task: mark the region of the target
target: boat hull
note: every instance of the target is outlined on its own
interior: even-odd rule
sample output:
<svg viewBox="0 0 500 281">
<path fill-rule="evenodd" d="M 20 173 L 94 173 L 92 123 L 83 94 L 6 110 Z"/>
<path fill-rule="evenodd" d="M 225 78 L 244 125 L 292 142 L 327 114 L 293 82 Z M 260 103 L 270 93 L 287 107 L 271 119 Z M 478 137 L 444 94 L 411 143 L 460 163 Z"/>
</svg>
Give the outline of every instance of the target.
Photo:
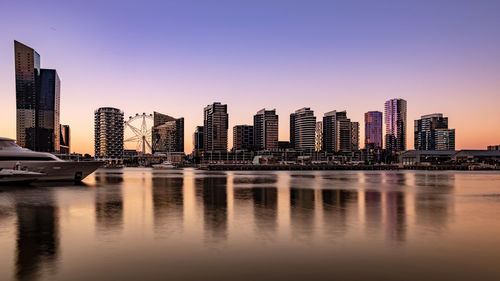
<svg viewBox="0 0 500 281">
<path fill-rule="evenodd" d="M 33 172 L 42 173 L 43 175 L 38 178 L 37 181 L 80 181 L 82 180 L 92 173 L 103 164 L 103 162 L 97 161 L 25 161 L 1 161 L 0 168 L 12 168 L 18 163 L 20 164 L 21 168 Z"/>
</svg>

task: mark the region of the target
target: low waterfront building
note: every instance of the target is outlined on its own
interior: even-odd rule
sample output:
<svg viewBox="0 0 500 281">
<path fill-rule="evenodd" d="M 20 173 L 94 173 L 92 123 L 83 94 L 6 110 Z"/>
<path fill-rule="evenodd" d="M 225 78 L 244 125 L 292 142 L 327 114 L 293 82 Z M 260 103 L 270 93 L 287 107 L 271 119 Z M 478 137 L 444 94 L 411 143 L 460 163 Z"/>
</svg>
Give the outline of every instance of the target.
<svg viewBox="0 0 500 281">
<path fill-rule="evenodd" d="M 233 150 L 245 150 L 249 151 L 253 150 L 255 146 L 254 143 L 254 126 L 248 125 L 237 125 L 233 127 Z"/>
<path fill-rule="evenodd" d="M 500 150 L 462 150 L 453 155 L 452 160 L 457 163 L 477 163 L 492 164 L 496 164 L 496 165 L 500 164 Z"/>
<path fill-rule="evenodd" d="M 500 145 L 490 145 L 492 146 L 488 146 L 487 149 L 488 150 L 493 151 L 491 150 L 496 151 L 500 150 Z"/>
<path fill-rule="evenodd" d="M 452 157 L 457 152 L 454 150 L 410 150 L 402 152 L 399 156 L 399 163 L 406 165 L 420 165 L 441 164 L 451 162 Z"/>
</svg>

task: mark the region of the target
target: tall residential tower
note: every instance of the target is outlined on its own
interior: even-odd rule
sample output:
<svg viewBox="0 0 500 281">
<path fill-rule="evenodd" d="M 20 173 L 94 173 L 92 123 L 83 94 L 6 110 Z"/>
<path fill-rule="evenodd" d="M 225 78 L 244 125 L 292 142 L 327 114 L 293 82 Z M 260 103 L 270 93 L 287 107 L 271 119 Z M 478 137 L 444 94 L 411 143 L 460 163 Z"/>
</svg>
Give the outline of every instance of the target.
<svg viewBox="0 0 500 281">
<path fill-rule="evenodd" d="M 254 117 L 254 125 L 253 127 L 254 131 L 253 135 L 255 148 L 258 150 L 278 150 L 278 116 L 275 109 L 271 110 L 260 109 Z"/>
<path fill-rule="evenodd" d="M 109 107 L 98 108 L 94 113 L 95 131 L 95 153 L 94 157 L 97 159 L 110 160 L 119 160 L 123 159 L 124 137 L 124 117 L 123 112 L 118 109 Z"/>
<path fill-rule="evenodd" d="M 407 102 L 403 99 L 395 98 L 385 102 L 385 122 L 386 128 L 385 145 L 386 149 L 394 152 L 406 150 L 407 135 L 406 131 L 407 125 Z"/>
<path fill-rule="evenodd" d="M 227 110 L 227 106 L 225 103 L 224 105 L 219 102 L 215 102 L 215 103 L 208 105 L 204 108 L 204 151 L 227 151 L 228 145 L 228 127 L 229 123 Z"/>
</svg>

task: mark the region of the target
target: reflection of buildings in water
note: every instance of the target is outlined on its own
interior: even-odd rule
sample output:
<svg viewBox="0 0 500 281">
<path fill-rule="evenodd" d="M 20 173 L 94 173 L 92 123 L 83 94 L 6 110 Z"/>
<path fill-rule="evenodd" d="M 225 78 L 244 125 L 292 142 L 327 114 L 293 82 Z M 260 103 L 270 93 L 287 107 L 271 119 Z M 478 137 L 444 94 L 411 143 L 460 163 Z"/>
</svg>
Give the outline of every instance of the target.
<svg viewBox="0 0 500 281">
<path fill-rule="evenodd" d="M 255 225 L 259 233 L 268 232 L 274 232 L 277 227 L 277 211 L 278 193 L 277 188 L 273 187 L 269 187 L 265 188 L 253 188 L 252 192 L 254 207 L 254 219 Z"/>
<path fill-rule="evenodd" d="M 391 185 L 395 187 L 399 187 L 406 186 L 407 183 L 406 174 L 401 172 L 392 172 L 387 171 L 389 172 L 384 173 L 385 183 L 389 185 Z"/>
<path fill-rule="evenodd" d="M 357 192 L 352 190 L 339 190 L 325 189 L 321 191 L 323 210 L 324 231 L 327 236 L 337 236 L 343 234 L 347 231 L 347 212 L 350 207 L 355 208 L 357 201 Z"/>
<path fill-rule="evenodd" d="M 153 216 L 155 228 L 156 231 L 165 231 L 172 232 L 177 231 L 183 228 L 183 209 L 184 205 L 183 186 L 183 177 L 182 175 L 178 177 L 153 177 L 152 180 L 153 187 L 152 191 L 153 209 Z"/>
<path fill-rule="evenodd" d="M 385 193 L 386 197 L 386 220 L 387 234 L 389 239 L 395 241 L 404 241 L 406 234 L 406 221 L 405 202 L 404 193 L 402 192 L 391 191 Z"/>
<path fill-rule="evenodd" d="M 98 173 L 97 175 L 96 173 L 95 179 L 96 183 L 103 184 L 118 184 L 123 182 L 123 174 L 121 173 Z"/>
<path fill-rule="evenodd" d="M 415 176 L 415 184 L 417 188 L 415 203 L 415 207 L 416 223 L 422 225 L 428 225 L 433 229 L 438 230 L 445 228 L 453 209 L 453 197 L 450 195 L 454 186 L 455 178 L 453 174 L 439 173 L 417 173 Z"/>
<path fill-rule="evenodd" d="M 16 276 L 17 280 L 37 280 L 40 273 L 41 268 L 51 267 L 56 260 L 59 246 L 58 227 L 58 209 L 53 206 L 53 200 L 49 191 L 45 190 L 37 196 L 37 202 L 33 205 L 29 203 L 17 204 L 16 209 L 18 219 L 17 228 L 17 251 Z"/>
<path fill-rule="evenodd" d="M 302 239 L 310 237 L 314 228 L 313 226 L 314 222 L 315 202 L 315 190 L 311 189 L 304 189 L 290 188 L 290 204 L 291 210 L 290 214 L 292 233 L 296 238 Z"/>
<path fill-rule="evenodd" d="M 200 179 L 196 179 L 196 185 L 198 190 L 197 194 L 202 196 L 204 219 L 204 228 L 206 237 L 210 240 L 217 240 L 221 239 L 225 240 L 227 236 L 227 177 L 212 177 L 208 176 Z"/>
<path fill-rule="evenodd" d="M 365 223 L 367 230 L 371 232 L 376 229 L 380 228 L 382 220 L 382 196 L 380 192 L 376 191 L 365 191 L 364 195 L 365 199 Z"/>
<path fill-rule="evenodd" d="M 122 193 L 120 188 L 112 187 L 97 187 L 95 195 L 95 212 L 97 229 L 103 231 L 107 231 L 112 230 L 121 229 L 123 222 L 123 198 Z"/>
</svg>

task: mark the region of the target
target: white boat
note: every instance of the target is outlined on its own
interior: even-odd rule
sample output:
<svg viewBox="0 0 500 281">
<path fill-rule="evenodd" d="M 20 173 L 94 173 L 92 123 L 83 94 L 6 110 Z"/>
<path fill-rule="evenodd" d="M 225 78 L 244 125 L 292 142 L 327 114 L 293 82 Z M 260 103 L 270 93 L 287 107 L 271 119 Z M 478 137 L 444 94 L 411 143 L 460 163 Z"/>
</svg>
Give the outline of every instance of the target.
<svg viewBox="0 0 500 281">
<path fill-rule="evenodd" d="M 33 172 L 20 170 L 10 169 L 4 169 L 0 168 L 0 184 L 9 183 L 33 182 L 40 178 L 44 176 L 44 174 L 40 173 Z"/>
<path fill-rule="evenodd" d="M 39 173 L 37 180 L 48 181 L 54 180 L 65 181 L 80 181 L 95 171 L 99 167 L 103 164 L 99 161 L 64 161 L 52 154 L 43 152 L 35 152 L 17 145 L 14 140 L 7 138 L 0 137 L 0 168 L 5 169 L 9 169 Z"/>
<path fill-rule="evenodd" d="M 174 169 L 177 167 L 175 166 L 169 161 L 164 161 L 164 162 L 160 164 L 155 164 L 151 166 L 155 169 Z"/>
</svg>

